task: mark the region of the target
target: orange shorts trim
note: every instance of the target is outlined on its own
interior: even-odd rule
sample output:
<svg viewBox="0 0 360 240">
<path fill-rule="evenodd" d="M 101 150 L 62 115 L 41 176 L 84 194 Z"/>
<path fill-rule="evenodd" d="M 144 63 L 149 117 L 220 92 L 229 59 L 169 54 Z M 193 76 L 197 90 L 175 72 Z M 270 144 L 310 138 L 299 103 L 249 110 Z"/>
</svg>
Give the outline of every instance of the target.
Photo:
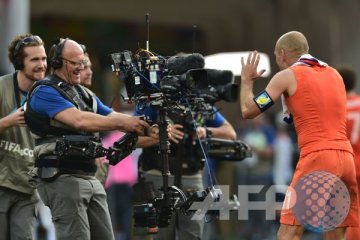
<svg viewBox="0 0 360 240">
<path fill-rule="evenodd" d="M 290 225 L 302 225 L 297 219 L 293 212 L 293 208 L 286 209 L 289 204 L 292 206 L 295 204 L 294 193 L 291 194 L 291 189 L 295 189 L 296 184 L 305 176 L 313 172 L 320 171 L 331 173 L 341 179 L 346 186 L 350 197 L 350 206 L 348 214 L 342 222 L 335 227 L 350 227 L 359 226 L 358 201 L 358 193 L 355 166 L 352 154 L 346 151 L 338 150 L 322 150 L 320 151 L 316 151 L 300 157 L 299 161 L 296 168 L 293 179 L 291 183 L 285 198 L 283 209 L 281 213 L 280 223 Z M 301 195 L 301 201 L 306 201 L 312 197 Z M 324 189 L 330 193 L 331 193 L 331 189 Z"/>
</svg>

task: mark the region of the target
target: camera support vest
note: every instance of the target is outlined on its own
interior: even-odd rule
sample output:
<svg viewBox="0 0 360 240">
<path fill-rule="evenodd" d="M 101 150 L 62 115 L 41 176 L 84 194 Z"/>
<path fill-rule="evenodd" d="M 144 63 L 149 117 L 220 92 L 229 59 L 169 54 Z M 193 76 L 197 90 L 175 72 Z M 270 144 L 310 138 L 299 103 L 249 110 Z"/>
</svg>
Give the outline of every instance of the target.
<svg viewBox="0 0 360 240">
<path fill-rule="evenodd" d="M 25 108 L 25 118 L 29 128 L 36 140 L 36 144 L 34 153 L 37 160 L 37 166 L 42 168 L 42 163 L 44 163 L 43 158 L 48 158 L 49 160 L 46 159 L 46 167 L 57 167 L 62 168 L 61 164 L 66 162 L 66 168 L 70 169 L 89 170 L 93 171 L 97 169 L 94 161 L 89 161 L 82 166 L 81 166 L 72 159 L 68 161 L 64 160 L 59 161 L 55 158 L 54 153 L 56 145 L 56 140 L 63 137 L 65 135 L 70 135 L 93 136 L 93 134 L 77 130 L 60 122 L 55 119 L 51 119 L 46 116 L 42 116 L 32 109 L 29 103 L 33 95 L 40 86 L 50 86 L 59 92 L 64 98 L 73 103 L 76 108 L 82 111 L 97 112 L 97 103 L 95 98 L 95 94 L 88 89 L 80 85 L 74 86 L 61 80 L 60 78 L 55 75 L 51 75 L 43 80 L 36 82 L 28 94 L 28 102 Z M 74 165 L 70 163 L 74 161 Z"/>
</svg>

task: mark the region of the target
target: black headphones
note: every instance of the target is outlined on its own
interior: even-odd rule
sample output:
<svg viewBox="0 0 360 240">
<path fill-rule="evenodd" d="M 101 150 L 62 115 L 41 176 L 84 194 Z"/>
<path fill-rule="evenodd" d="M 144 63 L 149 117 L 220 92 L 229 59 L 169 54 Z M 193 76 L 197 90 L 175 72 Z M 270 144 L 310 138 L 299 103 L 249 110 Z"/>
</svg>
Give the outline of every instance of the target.
<svg viewBox="0 0 360 240">
<path fill-rule="evenodd" d="M 62 52 L 65 44 L 68 39 L 69 38 L 60 38 L 58 39 L 57 39 L 52 47 L 53 56 L 50 61 L 50 65 L 53 69 L 57 69 L 61 68 L 63 64 L 62 57 Z"/>
<path fill-rule="evenodd" d="M 32 36 L 24 37 L 23 39 L 19 39 L 17 42 L 16 46 L 15 46 L 13 55 L 14 57 L 14 63 L 13 63 L 15 70 L 21 70 L 24 68 L 24 64 L 20 57 L 19 58 L 20 51 L 23 47 L 32 43 L 33 42 L 37 42 L 42 43 L 42 41 L 40 37 L 35 35 L 30 35 Z"/>
<path fill-rule="evenodd" d="M 83 44 L 79 44 L 81 47 L 84 53 L 88 52 L 86 50 L 86 46 Z"/>
</svg>

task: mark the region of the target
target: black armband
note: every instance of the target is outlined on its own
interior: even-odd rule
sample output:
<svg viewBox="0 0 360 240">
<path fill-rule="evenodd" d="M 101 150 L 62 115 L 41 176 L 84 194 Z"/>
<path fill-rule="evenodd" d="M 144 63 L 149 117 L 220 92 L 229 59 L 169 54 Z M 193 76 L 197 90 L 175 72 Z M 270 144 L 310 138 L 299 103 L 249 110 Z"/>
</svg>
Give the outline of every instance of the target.
<svg viewBox="0 0 360 240">
<path fill-rule="evenodd" d="M 266 90 L 265 90 L 261 92 L 256 96 L 253 99 L 256 105 L 257 105 L 261 112 L 263 112 L 272 106 L 274 103 L 269 94 L 268 94 Z"/>
</svg>

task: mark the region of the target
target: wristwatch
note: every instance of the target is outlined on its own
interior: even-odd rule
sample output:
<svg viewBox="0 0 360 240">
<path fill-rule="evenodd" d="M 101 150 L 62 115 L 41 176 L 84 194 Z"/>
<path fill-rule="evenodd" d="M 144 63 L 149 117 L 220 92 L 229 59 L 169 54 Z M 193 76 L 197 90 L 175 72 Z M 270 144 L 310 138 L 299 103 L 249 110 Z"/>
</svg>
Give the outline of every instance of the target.
<svg viewBox="0 0 360 240">
<path fill-rule="evenodd" d="M 210 129 L 206 128 L 205 127 L 206 132 L 206 136 L 207 138 L 211 138 L 213 133 Z"/>
</svg>

